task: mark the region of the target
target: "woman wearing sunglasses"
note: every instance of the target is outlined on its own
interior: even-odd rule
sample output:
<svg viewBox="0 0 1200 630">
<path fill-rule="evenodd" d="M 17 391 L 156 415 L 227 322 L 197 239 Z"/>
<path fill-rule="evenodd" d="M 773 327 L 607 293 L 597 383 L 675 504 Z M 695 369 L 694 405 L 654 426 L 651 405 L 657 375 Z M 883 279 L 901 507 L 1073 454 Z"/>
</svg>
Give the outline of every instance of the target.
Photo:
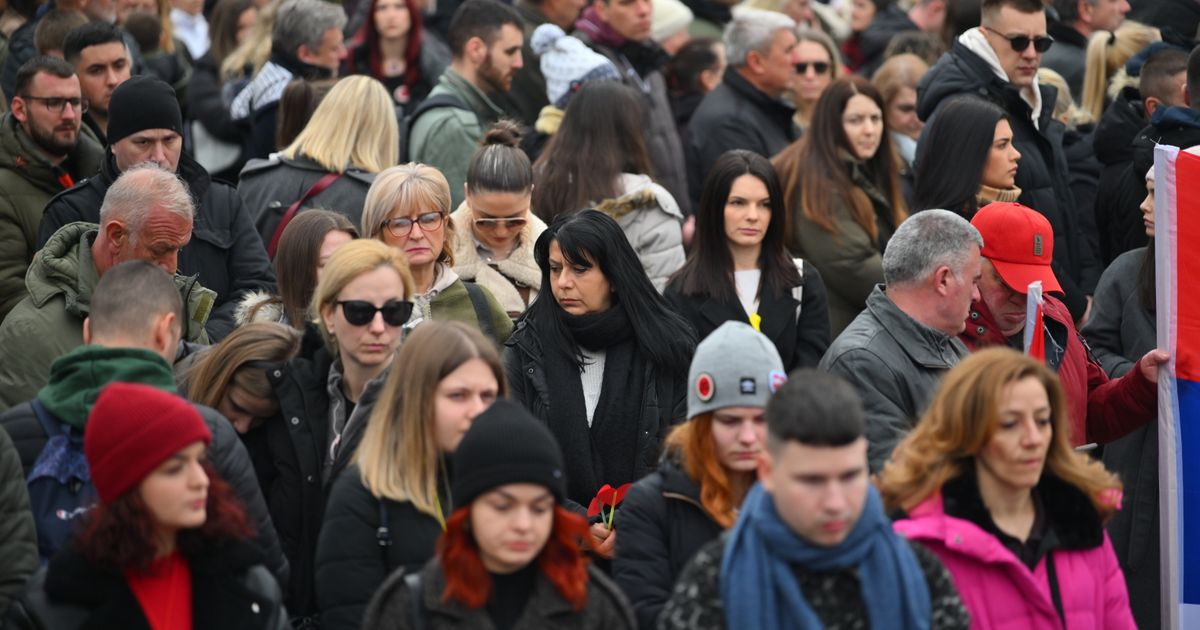
<svg viewBox="0 0 1200 630">
<path fill-rule="evenodd" d="M 402 252 L 408 263 L 415 284 L 414 309 L 407 322 L 411 327 L 424 320 L 460 321 L 475 327 L 502 343 L 512 331 L 513 323 L 505 309 L 487 289 L 475 283 L 466 283 L 454 269 L 456 238 L 469 238 L 468 234 L 456 235 L 454 222 L 449 220 L 451 197 L 449 185 L 444 175 L 432 167 L 415 162 L 389 168 L 378 175 L 368 192 L 363 211 L 362 235 L 366 238 L 379 240 Z"/>
<path fill-rule="evenodd" d="M 791 97 L 797 109 L 793 119 L 803 134 L 808 132 L 817 101 L 833 80 L 841 75 L 840 58 L 835 44 L 826 34 L 808 27 L 802 27 L 797 30 L 797 75 L 793 83 Z"/>
<path fill-rule="evenodd" d="M 447 517 L 460 506 L 449 489 L 453 481 L 450 459 L 473 421 L 498 398 L 506 395 L 503 371 L 496 346 L 474 328 L 459 322 L 428 322 L 409 334 L 396 360 L 404 368 L 392 371 L 379 397 L 353 465 L 338 478 L 331 492 L 316 552 L 316 589 L 323 630 L 356 630 L 362 626 L 364 612 L 371 596 L 394 570 L 417 571 L 434 556 L 436 542 L 447 526 Z"/>
<path fill-rule="evenodd" d="M 465 185 L 465 200 L 451 216 L 455 233 L 472 236 L 455 239 L 454 270 L 464 281 L 475 282 L 492 293 L 511 318 L 516 319 L 537 296 L 540 272 L 533 257 L 533 244 L 546 225 L 530 211 L 533 175 L 529 158 L 520 148 L 520 127 L 509 121 L 499 121 L 487 132 L 468 166 Z"/>
</svg>

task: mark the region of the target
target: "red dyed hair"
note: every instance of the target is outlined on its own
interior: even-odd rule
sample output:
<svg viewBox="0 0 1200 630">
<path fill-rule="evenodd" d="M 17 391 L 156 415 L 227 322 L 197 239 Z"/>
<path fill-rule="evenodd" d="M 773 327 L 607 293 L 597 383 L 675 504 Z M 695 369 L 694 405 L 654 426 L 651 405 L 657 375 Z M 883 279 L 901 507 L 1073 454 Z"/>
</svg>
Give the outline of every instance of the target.
<svg viewBox="0 0 1200 630">
<path fill-rule="evenodd" d="M 734 497 L 729 475 L 718 459 L 712 429 L 712 413 L 703 413 L 676 427 L 667 437 L 666 446 L 679 452 L 682 457 L 683 470 L 700 487 L 700 501 L 705 510 L 722 528 L 729 529 L 736 519 L 736 509 L 742 497 Z"/>
<path fill-rule="evenodd" d="M 491 595 L 492 581 L 480 558 L 478 545 L 467 526 L 470 513 L 470 505 L 454 512 L 446 522 L 446 528 L 438 543 L 438 553 L 446 582 L 442 601 L 458 600 L 470 608 L 483 608 Z M 550 537 L 535 561 L 544 575 L 555 587 L 559 594 L 577 610 L 582 610 L 587 603 L 587 571 L 588 559 L 581 547 L 587 539 L 588 525 L 585 519 L 556 505 L 554 509 L 554 520 Z"/>
<path fill-rule="evenodd" d="M 404 0 L 410 16 L 410 25 L 405 55 L 406 67 L 404 77 L 405 86 L 411 88 L 420 77 L 420 54 L 423 37 L 423 21 L 422 12 L 415 0 Z M 374 13 L 379 0 L 371 0 L 365 22 L 352 39 L 352 48 L 366 47 L 368 70 L 371 76 L 382 78 L 383 73 L 379 34 L 375 22 Z M 351 55 L 351 65 L 353 65 L 353 55 Z M 356 68 L 359 72 L 364 69 Z"/>
<path fill-rule="evenodd" d="M 145 569 L 153 561 L 157 553 L 154 543 L 155 529 L 152 517 L 136 488 L 108 504 L 98 504 L 89 515 L 84 529 L 73 543 L 78 551 L 91 563 L 120 571 L 127 569 Z M 194 554 L 215 543 L 252 537 L 254 532 L 239 498 L 235 494 L 231 486 L 218 476 L 211 464 L 207 460 L 201 464 L 209 479 L 206 507 L 207 518 L 200 528 L 179 531 L 177 539 L 177 548 L 185 556 Z"/>
</svg>

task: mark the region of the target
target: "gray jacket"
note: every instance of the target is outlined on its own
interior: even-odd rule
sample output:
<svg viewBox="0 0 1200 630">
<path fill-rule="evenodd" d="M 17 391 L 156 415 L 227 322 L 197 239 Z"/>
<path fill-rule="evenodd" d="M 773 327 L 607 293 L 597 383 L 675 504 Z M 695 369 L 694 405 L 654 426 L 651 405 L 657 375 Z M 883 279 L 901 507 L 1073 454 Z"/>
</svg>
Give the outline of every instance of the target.
<svg viewBox="0 0 1200 630">
<path fill-rule="evenodd" d="M 322 166 L 304 156 L 291 159 L 275 153 L 270 159 L 250 160 L 240 174 L 237 190 L 264 244 L 269 244 L 282 217 L 290 206 L 301 198 L 318 181 L 328 173 Z M 367 191 L 374 179 L 374 174 L 350 167 L 324 191 L 311 197 L 300 207 L 299 211 L 315 208 L 330 210 L 346 216 L 357 229 L 360 225 L 363 206 Z"/>
<path fill-rule="evenodd" d="M 817 368 L 843 377 L 857 389 L 863 400 L 866 417 L 866 431 L 869 444 L 868 455 L 871 473 L 879 471 L 897 445 L 914 426 L 930 400 L 943 374 L 968 355 L 968 349 L 958 339 L 923 325 L 899 309 L 885 293 L 883 285 L 877 285 L 866 301 L 866 307 L 835 340 Z"/>
</svg>

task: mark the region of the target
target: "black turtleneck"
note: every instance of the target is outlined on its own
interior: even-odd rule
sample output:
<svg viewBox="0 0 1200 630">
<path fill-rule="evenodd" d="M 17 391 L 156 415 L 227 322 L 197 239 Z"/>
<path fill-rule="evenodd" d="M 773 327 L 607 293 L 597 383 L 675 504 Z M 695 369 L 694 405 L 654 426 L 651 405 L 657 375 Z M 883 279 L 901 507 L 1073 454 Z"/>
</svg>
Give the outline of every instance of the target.
<svg viewBox="0 0 1200 630">
<path fill-rule="evenodd" d="M 532 595 L 538 573 L 536 562 L 532 562 L 525 567 L 510 574 L 498 574 L 489 572 L 493 586 L 491 595 L 486 605 L 487 614 L 498 630 L 509 630 L 514 628 Z"/>
</svg>

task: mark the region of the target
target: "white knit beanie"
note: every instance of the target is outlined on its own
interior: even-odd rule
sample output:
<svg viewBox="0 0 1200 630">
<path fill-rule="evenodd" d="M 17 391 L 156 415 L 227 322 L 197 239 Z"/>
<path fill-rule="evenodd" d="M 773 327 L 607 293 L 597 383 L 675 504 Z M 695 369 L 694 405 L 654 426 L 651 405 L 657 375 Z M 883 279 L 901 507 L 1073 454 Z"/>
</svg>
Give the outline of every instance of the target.
<svg viewBox="0 0 1200 630">
<path fill-rule="evenodd" d="M 584 83 L 594 80 L 620 80 L 620 75 L 610 60 L 587 47 L 581 40 L 567 35 L 556 25 L 548 23 L 538 27 L 531 37 L 531 47 L 540 58 L 540 66 L 546 81 L 548 101 L 558 109 L 565 109 L 572 95 Z"/>
<path fill-rule="evenodd" d="M 659 43 L 689 28 L 694 18 L 693 12 L 679 0 L 653 0 L 652 27 L 652 39 Z"/>
</svg>

